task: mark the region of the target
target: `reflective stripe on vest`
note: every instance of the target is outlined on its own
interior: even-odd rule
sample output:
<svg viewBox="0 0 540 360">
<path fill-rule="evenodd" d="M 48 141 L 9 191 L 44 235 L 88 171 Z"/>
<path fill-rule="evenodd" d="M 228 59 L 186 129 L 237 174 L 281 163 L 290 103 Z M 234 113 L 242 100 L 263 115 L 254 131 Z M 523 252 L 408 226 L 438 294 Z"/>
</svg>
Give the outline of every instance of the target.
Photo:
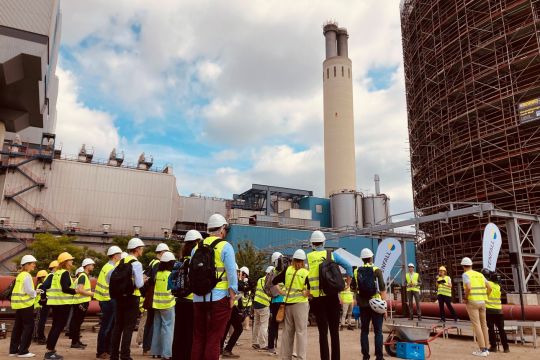
<svg viewBox="0 0 540 360">
<path fill-rule="evenodd" d="M 407 285 L 414 283 L 417 285 L 411 287 L 407 286 L 407 291 L 411 291 L 418 292 L 420 291 L 420 287 L 418 285 L 419 274 L 415 272 L 415 274 L 414 272 L 411 279 L 411 275 L 408 271 L 406 275 L 406 279 Z"/>
<path fill-rule="evenodd" d="M 87 274 L 83 272 L 84 273 L 81 273 L 77 279 L 75 286 L 76 287 L 78 287 L 79 279 L 84 276 L 84 283 L 83 287 L 85 291 L 91 292 L 91 284 L 89 278 Z M 91 300 L 91 296 L 88 296 L 80 294 L 76 294 L 73 300 L 73 304 L 80 304 L 88 302 L 92 301 Z"/>
<path fill-rule="evenodd" d="M 62 274 L 67 271 L 64 269 L 60 269 L 55 271 L 52 281 L 50 289 L 47 290 L 47 305 L 69 305 L 73 304 L 73 300 L 74 296 L 71 294 L 63 293 L 61 283 L 61 278 Z M 70 276 L 70 287 L 73 287 L 73 282 Z"/>
<path fill-rule="evenodd" d="M 488 295 L 488 299 L 486 302 L 486 308 L 497 310 L 502 310 L 501 294 L 500 285 L 493 282 L 489 281 L 489 283 L 492 289 L 491 293 Z"/>
<path fill-rule="evenodd" d="M 346 304 L 350 304 L 354 302 L 354 299 L 353 292 L 352 292 L 349 287 L 348 289 L 341 292 L 340 293 L 340 297 L 343 303 Z"/>
<path fill-rule="evenodd" d="M 120 260 L 125 262 L 123 263 L 127 263 L 131 261 L 132 260 L 139 261 L 134 256 L 130 255 L 128 255 L 122 260 Z M 135 287 L 135 289 L 133 293 L 134 296 L 141 296 L 140 290 L 139 289 Z M 132 276 L 132 280 L 134 284 L 135 282 L 135 281 Z"/>
<path fill-rule="evenodd" d="M 267 277 L 263 277 L 258 280 L 256 290 L 255 297 L 254 301 L 266 307 L 269 306 L 271 301 L 271 297 L 267 295 L 264 291 L 264 286 L 266 278 Z"/>
<path fill-rule="evenodd" d="M 468 301 L 477 302 L 483 302 L 487 301 L 487 289 L 484 276 L 480 273 L 473 270 L 470 270 L 464 273 L 469 277 L 471 289 L 468 297 Z"/>
<path fill-rule="evenodd" d="M 373 265 L 374 264 L 364 264 L 363 267 L 373 267 L 375 286 L 376 284 L 376 288 L 378 288 L 378 280 L 376 274 L 375 276 L 375 271 L 379 269 L 378 267 Z M 358 269 L 359 268 L 355 269 L 353 275 L 355 279 L 357 284 L 358 284 Z M 372 298 L 381 298 L 380 294 L 379 292 L 372 296 Z"/>
<path fill-rule="evenodd" d="M 214 289 L 225 290 L 229 288 L 228 280 L 224 264 L 221 257 L 223 249 L 227 243 L 225 240 L 220 242 L 215 246 L 214 251 L 214 258 L 216 270 L 216 277 L 219 279 L 221 276 L 221 279 L 216 285 Z M 203 240 L 203 244 L 210 245 L 216 240 L 220 238 L 215 236 L 211 236 Z M 196 252 L 197 247 L 196 245 L 195 250 Z"/>
<path fill-rule="evenodd" d="M 320 288 L 319 273 L 319 267 L 322 262 L 326 259 L 327 255 L 327 250 L 318 250 L 307 253 L 307 257 L 309 269 L 309 274 L 310 292 L 313 297 L 325 296 L 324 292 L 322 292 Z M 333 253 L 331 254 L 332 261 L 334 259 Z"/>
<path fill-rule="evenodd" d="M 285 287 L 286 285 L 285 293 L 289 296 L 285 295 L 286 303 L 299 303 L 308 302 L 308 298 L 304 296 L 303 291 L 306 288 L 305 283 L 306 277 L 310 276 L 309 275 L 309 271 L 304 268 L 299 269 L 294 277 L 294 282 L 293 280 L 293 276 L 296 271 L 292 265 L 287 268 L 285 279 Z M 291 289 L 289 293 L 289 287 Z M 310 287 L 311 289 L 311 282 Z"/>
<path fill-rule="evenodd" d="M 449 297 L 453 296 L 452 295 L 452 289 L 451 280 L 449 276 L 440 277 L 440 276 L 437 278 L 437 294 Z M 444 282 L 446 283 L 438 283 L 438 281 L 442 280 L 446 281 Z"/>
<path fill-rule="evenodd" d="M 175 306 L 175 299 L 170 290 L 168 290 L 168 281 L 171 271 L 158 271 L 156 275 L 155 282 L 153 302 L 152 308 L 157 309 L 167 309 L 171 308 Z"/>
<path fill-rule="evenodd" d="M 113 265 L 108 262 L 102 268 L 99 274 L 94 293 L 94 298 L 99 301 L 109 301 L 111 300 L 109 292 L 109 284 L 106 279 L 109 272 L 115 268 L 115 265 Z"/>
<path fill-rule="evenodd" d="M 32 276 L 28 272 L 22 271 L 17 275 L 11 296 L 11 308 L 14 310 L 22 309 L 35 306 L 34 305 L 35 300 L 29 295 L 24 291 L 24 282 L 26 278 Z M 32 286 L 33 288 L 33 281 Z"/>
</svg>

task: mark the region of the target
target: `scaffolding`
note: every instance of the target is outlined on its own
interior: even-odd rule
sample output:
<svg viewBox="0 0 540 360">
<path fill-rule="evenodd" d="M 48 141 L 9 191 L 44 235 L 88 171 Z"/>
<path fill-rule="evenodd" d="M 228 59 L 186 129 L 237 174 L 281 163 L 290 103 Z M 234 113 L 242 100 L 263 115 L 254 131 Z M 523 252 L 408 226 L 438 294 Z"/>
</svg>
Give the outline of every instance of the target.
<svg viewBox="0 0 540 360">
<path fill-rule="evenodd" d="M 540 214 L 540 128 L 538 121 L 520 121 L 519 104 L 540 98 L 540 2 L 535 0 L 404 0 L 401 6 L 401 19 L 414 204 L 416 209 L 429 209 L 418 216 L 445 211 L 437 205 L 453 202 L 491 202 L 499 209 L 532 214 Z M 435 275 L 439 265 L 457 263 L 462 256 L 481 256 L 482 231 L 486 218 L 459 217 L 440 222 L 424 223 L 420 227 L 426 238 L 418 246 L 421 264 L 429 274 Z M 498 265 L 509 289 L 512 285 L 513 273 L 508 242 L 503 244 Z M 504 220 L 492 219 L 499 227 L 505 228 Z M 534 265 L 531 259 L 524 258 L 525 267 Z M 540 291 L 539 287 L 531 286 L 528 291 Z M 429 251 L 429 257 L 421 254 Z"/>
</svg>

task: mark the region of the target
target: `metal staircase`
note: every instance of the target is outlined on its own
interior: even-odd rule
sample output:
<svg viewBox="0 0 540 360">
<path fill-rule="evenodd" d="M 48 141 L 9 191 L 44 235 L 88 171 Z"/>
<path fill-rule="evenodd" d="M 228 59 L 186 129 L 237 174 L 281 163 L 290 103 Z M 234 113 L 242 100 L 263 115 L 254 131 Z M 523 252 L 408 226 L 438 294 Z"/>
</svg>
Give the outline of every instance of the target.
<svg viewBox="0 0 540 360">
<path fill-rule="evenodd" d="M 5 226 L 0 227 L 0 232 L 1 236 L 11 240 L 15 240 L 17 243 L 15 247 L 7 251 L 0 254 L 0 265 L 7 270 L 12 270 L 4 263 L 8 260 L 18 255 L 27 249 L 29 244 L 30 240 L 24 239 L 24 236 L 11 226 Z"/>
</svg>

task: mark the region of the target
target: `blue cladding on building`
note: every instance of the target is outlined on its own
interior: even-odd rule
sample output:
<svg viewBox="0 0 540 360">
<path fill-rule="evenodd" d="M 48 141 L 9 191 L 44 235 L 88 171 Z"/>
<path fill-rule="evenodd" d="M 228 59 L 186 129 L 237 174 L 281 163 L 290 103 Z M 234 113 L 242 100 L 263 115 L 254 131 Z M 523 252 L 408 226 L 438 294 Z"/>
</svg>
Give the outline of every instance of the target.
<svg viewBox="0 0 540 360">
<path fill-rule="evenodd" d="M 331 228 L 331 223 L 330 200 L 325 198 L 311 197 L 305 197 L 300 200 L 299 204 L 301 209 L 308 210 L 312 210 L 312 220 L 318 220 L 320 223 L 320 227 L 325 228 Z"/>
</svg>

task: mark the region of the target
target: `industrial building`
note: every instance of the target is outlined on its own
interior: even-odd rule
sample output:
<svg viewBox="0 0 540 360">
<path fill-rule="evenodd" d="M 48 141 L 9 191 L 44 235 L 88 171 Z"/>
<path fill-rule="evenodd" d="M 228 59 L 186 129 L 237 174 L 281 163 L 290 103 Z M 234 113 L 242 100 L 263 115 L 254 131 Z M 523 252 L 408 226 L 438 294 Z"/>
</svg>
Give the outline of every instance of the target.
<svg viewBox="0 0 540 360">
<path fill-rule="evenodd" d="M 540 57 L 539 30 L 540 2 L 532 0 L 459 1 L 455 0 L 404 0 L 401 6 L 401 20 L 414 203 L 417 215 L 427 215 L 450 210 L 448 203 L 468 203 L 491 202 L 498 209 L 536 215 L 540 213 Z M 540 233 L 534 217 L 514 217 L 516 227 L 507 227 L 503 219 L 491 218 L 481 212 L 474 216 L 466 216 L 420 224 L 425 237 L 418 245 L 418 256 L 427 278 L 436 275 L 438 266 L 446 264 L 452 274 L 457 274 L 459 260 L 466 255 L 481 262 L 483 226 L 490 220 L 495 221 L 503 232 L 503 244 L 497 267 L 508 290 L 524 280 L 525 291 L 539 291 L 540 275 L 537 267 L 540 250 Z M 531 255 L 524 255 L 510 244 L 517 236 Z M 522 260 L 524 266 L 514 266 Z M 515 233 L 506 230 L 516 228 Z"/>
</svg>

